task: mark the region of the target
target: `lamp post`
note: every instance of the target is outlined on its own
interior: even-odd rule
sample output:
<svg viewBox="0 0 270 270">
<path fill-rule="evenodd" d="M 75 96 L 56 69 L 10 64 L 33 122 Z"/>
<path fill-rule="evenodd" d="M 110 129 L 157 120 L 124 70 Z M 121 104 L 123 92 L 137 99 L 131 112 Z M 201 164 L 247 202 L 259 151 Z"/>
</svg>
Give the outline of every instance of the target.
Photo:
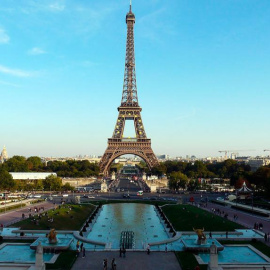
<svg viewBox="0 0 270 270">
<path fill-rule="evenodd" d="M 254 195 L 252 191 L 252 195 L 251 193 L 252 197 L 252 213 L 253 211 L 254 204 L 253 195 Z"/>
<path fill-rule="evenodd" d="M 6 193 L 5 195 L 5 214 L 6 212 Z"/>
</svg>

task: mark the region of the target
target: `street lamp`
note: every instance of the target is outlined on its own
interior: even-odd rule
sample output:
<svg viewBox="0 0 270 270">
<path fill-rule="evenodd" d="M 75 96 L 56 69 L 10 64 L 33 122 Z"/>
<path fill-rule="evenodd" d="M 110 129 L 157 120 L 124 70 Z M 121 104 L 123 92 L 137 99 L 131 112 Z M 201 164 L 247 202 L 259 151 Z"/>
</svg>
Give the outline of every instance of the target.
<svg viewBox="0 0 270 270">
<path fill-rule="evenodd" d="M 5 195 L 5 214 L 6 212 L 6 193 Z"/>
<path fill-rule="evenodd" d="M 253 211 L 254 204 L 253 195 L 254 195 L 252 191 L 252 195 L 251 193 L 252 197 L 252 213 Z"/>
</svg>

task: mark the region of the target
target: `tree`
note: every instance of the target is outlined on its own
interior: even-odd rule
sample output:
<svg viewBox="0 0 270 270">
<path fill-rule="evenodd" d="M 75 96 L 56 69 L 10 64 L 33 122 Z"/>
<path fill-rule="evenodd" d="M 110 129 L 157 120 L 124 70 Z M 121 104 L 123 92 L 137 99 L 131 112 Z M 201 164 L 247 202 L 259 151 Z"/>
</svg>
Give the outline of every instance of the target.
<svg viewBox="0 0 270 270">
<path fill-rule="evenodd" d="M 170 176 L 169 185 L 170 189 L 178 190 L 180 188 L 185 189 L 185 188 L 187 184 L 189 179 L 188 178 L 186 175 L 180 172 L 172 172 Z"/>
<path fill-rule="evenodd" d="M 26 160 L 26 158 L 22 156 L 14 156 L 8 160 L 4 163 L 4 167 L 7 171 L 12 172 L 27 172 L 29 171 L 28 166 Z"/>
<path fill-rule="evenodd" d="M 190 181 L 189 182 L 187 186 L 187 188 L 189 191 L 193 191 L 197 189 L 199 185 L 199 183 L 197 179 L 195 181 L 194 179 Z"/>
<path fill-rule="evenodd" d="M 42 164 L 41 158 L 40 158 L 36 156 L 31 156 L 33 157 L 29 157 L 26 161 L 29 169 L 35 171 L 39 171 L 43 166 L 43 162 Z"/>
<path fill-rule="evenodd" d="M 15 185 L 15 183 L 12 176 L 9 172 L 4 170 L 0 170 L 0 189 L 3 190 L 8 190 L 12 189 Z"/>
<path fill-rule="evenodd" d="M 54 175 L 51 175 L 47 177 L 43 180 L 43 185 L 45 190 L 57 191 L 61 190 L 62 183 L 62 179 L 61 178 Z"/>
<path fill-rule="evenodd" d="M 162 176 L 162 175 L 166 174 L 167 169 L 164 163 L 160 163 L 159 165 L 154 167 L 151 169 L 151 173 L 158 176 Z"/>
<path fill-rule="evenodd" d="M 62 190 L 65 191 L 73 191 L 75 188 L 74 187 L 69 184 L 71 183 L 66 183 L 62 186 Z"/>
</svg>

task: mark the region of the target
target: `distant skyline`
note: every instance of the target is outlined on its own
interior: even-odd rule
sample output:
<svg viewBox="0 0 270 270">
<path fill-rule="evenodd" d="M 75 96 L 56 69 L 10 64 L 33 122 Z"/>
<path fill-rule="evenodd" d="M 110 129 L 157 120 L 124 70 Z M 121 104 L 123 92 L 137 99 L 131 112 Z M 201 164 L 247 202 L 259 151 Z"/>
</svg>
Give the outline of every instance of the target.
<svg viewBox="0 0 270 270">
<path fill-rule="evenodd" d="M 239 152 L 240 155 L 269 155 L 263 149 L 270 149 L 270 127 L 269 123 L 270 105 L 270 0 L 237 0 L 172 0 L 168 1 L 154 0 L 132 0 L 132 9 L 136 17 L 135 30 L 135 50 L 137 83 L 139 103 L 142 108 L 142 117 L 147 135 L 152 141 L 152 148 L 156 154 L 168 154 L 172 156 L 196 155 L 197 157 L 210 156 L 220 156 L 219 150 L 257 150 Z M 9 155 L 40 156 L 53 156 L 102 155 L 107 147 L 107 138 L 111 138 L 118 114 L 117 109 L 121 101 L 124 71 L 126 32 L 125 16 L 129 9 L 129 0 L 110 1 L 106 0 L 45 0 L 41 1 L 27 0 L 2 0 L 0 8 L 0 103 L 1 112 L 0 149 L 5 145 Z M 127 134 L 131 134 L 129 126 Z"/>
</svg>

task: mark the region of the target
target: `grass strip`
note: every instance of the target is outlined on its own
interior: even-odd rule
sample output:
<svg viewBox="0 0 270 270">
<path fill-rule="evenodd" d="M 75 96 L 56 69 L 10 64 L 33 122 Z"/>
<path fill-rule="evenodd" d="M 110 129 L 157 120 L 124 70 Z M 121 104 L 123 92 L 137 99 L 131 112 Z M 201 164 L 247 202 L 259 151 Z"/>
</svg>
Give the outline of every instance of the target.
<svg viewBox="0 0 270 270">
<path fill-rule="evenodd" d="M 179 252 L 175 252 L 175 254 L 180 265 L 182 269 L 183 270 L 192 270 L 198 265 L 200 266 L 200 270 L 207 270 L 207 265 L 199 265 L 193 253 L 192 252 L 182 251 L 177 251 Z"/>
<path fill-rule="evenodd" d="M 61 253 L 60 253 L 55 263 L 53 264 L 46 264 L 46 269 L 49 270 L 56 270 L 54 269 L 63 270 L 69 270 L 71 269 L 73 265 L 76 260 L 76 251 L 70 250 L 66 251 L 65 251 Z"/>
<path fill-rule="evenodd" d="M 80 229 L 86 220 L 90 215 L 93 211 L 95 207 L 92 205 L 71 205 L 67 204 L 65 205 L 61 205 L 55 209 L 49 210 L 45 216 L 44 213 L 40 213 L 40 220 L 37 213 L 33 217 L 25 219 L 13 224 L 12 227 L 19 227 L 24 230 L 46 230 L 51 228 L 55 228 L 57 230 L 80 230 Z M 35 222 L 38 221 L 38 223 Z"/>
<path fill-rule="evenodd" d="M 162 209 L 165 214 L 172 224 L 175 230 L 180 231 L 191 231 L 195 228 L 203 228 L 207 231 L 234 231 L 235 229 L 239 229 L 244 228 L 243 226 L 219 216 L 209 212 L 201 208 L 196 207 L 191 205 L 175 205 L 173 206 L 164 206 Z"/>
<path fill-rule="evenodd" d="M 5 208 L 1 208 L 0 211 L 0 213 L 5 212 L 16 209 L 21 208 L 26 206 L 26 204 L 17 204 L 19 205 L 7 206 Z"/>
</svg>

